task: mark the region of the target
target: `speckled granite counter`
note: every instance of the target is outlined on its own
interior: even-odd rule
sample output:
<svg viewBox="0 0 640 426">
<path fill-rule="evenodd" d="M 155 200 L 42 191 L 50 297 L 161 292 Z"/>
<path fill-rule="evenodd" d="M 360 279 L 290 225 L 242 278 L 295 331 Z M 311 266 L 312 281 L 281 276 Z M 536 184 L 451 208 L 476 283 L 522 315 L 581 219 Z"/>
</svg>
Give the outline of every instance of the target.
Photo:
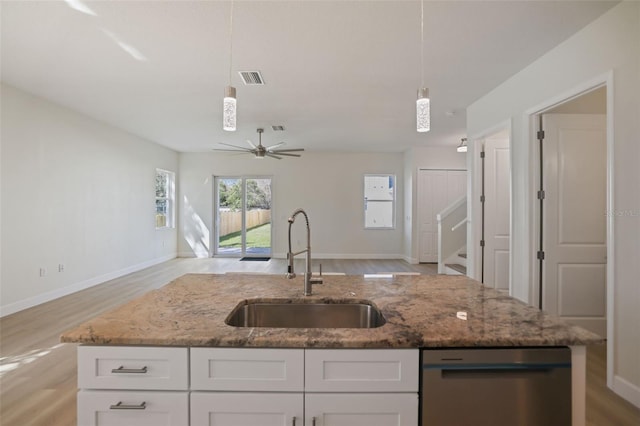
<svg viewBox="0 0 640 426">
<path fill-rule="evenodd" d="M 290 281 L 279 275 L 228 275 L 188 274 L 159 289 L 152 291 L 112 311 L 99 316 L 63 334 L 60 341 L 94 344 L 132 345 L 312 348 L 384 348 L 584 345 L 603 341 L 599 336 L 549 315 L 516 300 L 484 287 L 476 281 L 460 276 L 395 276 L 391 278 L 365 278 L 361 276 L 325 276 L 325 284 L 313 286 L 314 296 L 302 297 L 302 276 Z M 311 329 L 237 328 L 225 324 L 225 319 L 239 302 L 246 299 L 279 299 L 283 298 L 313 301 L 349 299 L 369 300 L 380 309 L 387 321 L 384 326 L 372 329 Z M 463 321 L 455 316 L 458 311 L 467 311 L 468 319 Z"/>
</svg>

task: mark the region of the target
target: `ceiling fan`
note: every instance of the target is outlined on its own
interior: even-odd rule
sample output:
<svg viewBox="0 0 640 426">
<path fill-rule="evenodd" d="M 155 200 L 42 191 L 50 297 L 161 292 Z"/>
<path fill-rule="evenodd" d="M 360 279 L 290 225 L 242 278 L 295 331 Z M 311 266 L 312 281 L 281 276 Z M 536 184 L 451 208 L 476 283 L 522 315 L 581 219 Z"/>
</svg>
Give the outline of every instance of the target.
<svg viewBox="0 0 640 426">
<path fill-rule="evenodd" d="M 261 159 L 266 157 L 274 158 L 280 160 L 283 156 L 298 157 L 302 156 L 291 152 L 300 152 L 305 150 L 301 148 L 297 149 L 275 149 L 285 144 L 285 141 L 271 146 L 266 147 L 261 144 L 261 136 L 264 131 L 261 127 L 257 129 L 259 137 L 259 143 L 257 146 L 249 140 L 246 141 L 252 148 L 247 148 L 224 143 L 220 143 L 220 145 L 231 147 L 236 149 L 213 149 L 216 151 L 230 152 L 249 153 L 254 154 L 255 158 Z"/>
</svg>

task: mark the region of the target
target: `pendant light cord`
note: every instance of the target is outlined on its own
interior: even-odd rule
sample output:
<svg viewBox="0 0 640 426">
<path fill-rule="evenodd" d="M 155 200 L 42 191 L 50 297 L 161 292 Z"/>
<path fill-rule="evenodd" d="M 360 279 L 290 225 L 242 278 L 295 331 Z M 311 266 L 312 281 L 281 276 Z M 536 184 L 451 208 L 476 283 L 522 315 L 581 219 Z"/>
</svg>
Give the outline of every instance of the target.
<svg viewBox="0 0 640 426">
<path fill-rule="evenodd" d="M 421 87 L 424 87 L 424 0 L 421 0 Z"/>
<path fill-rule="evenodd" d="M 229 35 L 230 41 L 230 45 L 229 58 L 230 56 L 229 65 L 229 86 L 231 86 L 232 74 L 232 62 L 233 40 L 233 18 L 234 2 L 233 0 L 231 1 L 230 18 L 230 28 L 229 32 L 230 36 Z"/>
</svg>

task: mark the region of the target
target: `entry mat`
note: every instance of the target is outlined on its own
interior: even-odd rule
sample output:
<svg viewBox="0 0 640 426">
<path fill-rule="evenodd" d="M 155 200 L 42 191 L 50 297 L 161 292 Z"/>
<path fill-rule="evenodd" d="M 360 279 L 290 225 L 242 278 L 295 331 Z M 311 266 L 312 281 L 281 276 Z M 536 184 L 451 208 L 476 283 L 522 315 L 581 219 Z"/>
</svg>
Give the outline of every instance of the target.
<svg viewBox="0 0 640 426">
<path fill-rule="evenodd" d="M 270 259 L 270 257 L 244 257 L 240 258 L 240 261 L 269 261 Z"/>
</svg>

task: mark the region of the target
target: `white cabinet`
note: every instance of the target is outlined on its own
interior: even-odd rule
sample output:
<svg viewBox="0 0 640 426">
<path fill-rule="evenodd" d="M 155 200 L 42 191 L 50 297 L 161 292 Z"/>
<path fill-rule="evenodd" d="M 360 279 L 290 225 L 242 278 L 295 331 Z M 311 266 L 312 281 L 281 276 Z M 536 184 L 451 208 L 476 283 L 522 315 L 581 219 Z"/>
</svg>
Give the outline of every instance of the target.
<svg viewBox="0 0 640 426">
<path fill-rule="evenodd" d="M 160 389 L 169 390 L 188 390 L 188 348 L 145 347 L 96 346 L 78 346 L 78 386 L 82 389 L 123 389 L 154 390 Z"/>
<path fill-rule="evenodd" d="M 407 349 L 372 349 L 368 350 L 356 349 L 315 349 L 305 351 L 305 391 L 312 392 L 418 392 L 419 380 L 419 350 Z"/>
<path fill-rule="evenodd" d="M 174 426 L 189 426 L 189 401 L 187 392 L 122 391 L 108 390 L 101 391 L 89 390 L 81 390 L 77 395 L 78 411 L 77 426 L 157 426 L 161 425 Z"/>
<path fill-rule="evenodd" d="M 220 392 L 191 392 L 191 426 L 227 426 L 231 425 L 254 426 L 303 426 L 303 414 L 304 400 L 303 393 L 254 393 L 236 392 L 232 393 Z"/>
<path fill-rule="evenodd" d="M 78 395 L 78 425 L 85 426 L 134 425 L 207 426 L 232 425 L 255 426 L 336 426 L 340 425 L 397 426 L 418 426 L 419 351 L 415 349 L 307 349 L 219 348 L 183 348 L 80 346 L 78 354 L 78 374 L 80 391 Z"/>
<path fill-rule="evenodd" d="M 395 426 L 418 425 L 418 393 L 351 394 L 334 394 L 306 393 L 305 398 L 305 405 L 306 425 L 323 426 Z"/>
<path fill-rule="evenodd" d="M 295 391 L 302 392 L 304 385 L 304 349 L 220 348 L 191 348 L 191 390 L 237 391 L 257 391 L 280 392 Z"/>
<path fill-rule="evenodd" d="M 188 363 L 188 348 L 140 347 L 95 346 L 78 346 L 78 385 L 80 389 L 77 399 L 78 426 L 132 426 L 156 425 L 189 426 Z"/>
</svg>

